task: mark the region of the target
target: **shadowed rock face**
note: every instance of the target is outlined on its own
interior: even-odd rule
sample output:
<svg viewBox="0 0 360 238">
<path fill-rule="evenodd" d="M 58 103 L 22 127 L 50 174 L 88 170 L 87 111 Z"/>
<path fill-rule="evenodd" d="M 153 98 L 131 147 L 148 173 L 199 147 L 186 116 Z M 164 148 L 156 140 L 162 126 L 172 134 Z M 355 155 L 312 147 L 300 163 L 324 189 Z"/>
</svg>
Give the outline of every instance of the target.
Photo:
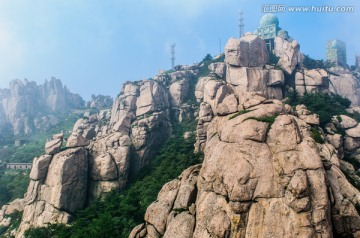
<svg viewBox="0 0 360 238">
<path fill-rule="evenodd" d="M 310 135 L 310 127 L 318 122 L 311 120 L 307 123 L 307 117 L 314 118 L 313 114 L 304 112 L 305 106 L 298 107 L 296 111 L 277 100 L 265 100 L 246 107 L 248 112 L 240 115 L 232 114 L 216 116 L 209 123 L 206 130 L 206 142 L 204 148 L 205 157 L 202 165 L 193 166 L 183 172 L 179 178 L 168 183 L 161 190 L 156 201 L 148 207 L 144 218 L 146 223 L 138 226 L 132 232 L 130 237 L 200 237 L 331 237 L 335 234 L 356 237 L 360 235 L 360 217 L 355 207 L 360 204 L 360 192 L 349 183 L 340 169 L 341 158 L 332 143 L 317 144 Z M 248 96 L 247 101 L 258 101 L 258 96 Z M 265 118 L 275 118 L 271 125 Z M 344 124 L 354 126 L 349 119 Z M 245 105 L 244 100 L 239 98 L 239 104 Z"/>
<path fill-rule="evenodd" d="M 9 89 L 0 89 L 0 127 L 5 125 L 6 122 L 11 125 L 15 135 L 32 133 L 35 128 L 41 130 L 45 127 L 55 126 L 59 121 L 51 115 L 44 115 L 38 118 L 38 113 L 43 112 L 43 114 L 54 113 L 68 109 L 84 107 L 82 98 L 79 95 L 71 93 L 66 87 L 62 85 L 61 80 L 52 77 L 50 81 L 46 80 L 44 84 L 38 85 L 34 82 L 16 80 L 11 81 Z"/>
<path fill-rule="evenodd" d="M 360 104 L 360 87 L 359 80 L 353 75 L 351 71 L 347 70 L 342 69 L 344 68 L 339 67 L 335 67 L 330 69 L 330 72 L 334 73 L 332 74 L 331 74 L 329 78 L 331 83 L 330 86 L 330 92 L 332 92 L 340 95 L 347 98 L 352 101 L 352 106 L 359 106 Z"/>
<path fill-rule="evenodd" d="M 84 207 L 87 199 L 87 190 L 88 158 L 86 149 L 80 148 L 69 149 L 54 155 L 53 157 L 49 155 L 40 157 L 39 159 L 35 159 L 31 173 L 31 178 L 27 193 L 24 200 L 25 204 L 22 220 L 17 236 L 22 238 L 24 231 L 33 226 L 37 226 L 49 223 L 65 223 L 69 222 L 71 216 L 75 211 Z"/>
</svg>

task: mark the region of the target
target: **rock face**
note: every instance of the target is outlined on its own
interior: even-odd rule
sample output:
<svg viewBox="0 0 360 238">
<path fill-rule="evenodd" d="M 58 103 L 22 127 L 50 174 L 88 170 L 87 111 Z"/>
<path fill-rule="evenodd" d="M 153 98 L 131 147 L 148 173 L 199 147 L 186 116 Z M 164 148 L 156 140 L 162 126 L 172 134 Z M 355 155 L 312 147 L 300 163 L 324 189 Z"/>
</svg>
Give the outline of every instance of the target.
<svg viewBox="0 0 360 238">
<path fill-rule="evenodd" d="M 50 81 L 46 80 L 44 84 L 38 85 L 25 79 L 24 81 L 18 80 L 11 81 L 9 89 L 0 89 L 0 126 L 2 126 L 10 124 L 15 135 L 24 134 L 30 134 L 36 128 L 41 130 L 57 124 L 56 118 L 52 115 L 47 115 L 50 113 L 73 108 L 78 108 L 83 106 L 83 100 L 79 95 L 71 93 L 65 86 L 63 86 L 60 80 L 52 77 Z"/>
<path fill-rule="evenodd" d="M 296 72 L 295 77 L 296 90 L 302 95 L 305 93 L 313 93 L 320 92 L 327 93 L 329 88 L 329 79 L 328 74 L 325 70 L 321 69 L 315 69 L 311 70 L 303 70 L 303 72 Z"/>
<path fill-rule="evenodd" d="M 216 77 L 219 74 L 212 73 L 212 78 L 216 80 L 222 79 L 222 80 L 227 82 L 229 90 L 235 93 L 237 97 L 246 92 L 260 92 L 267 98 L 272 98 L 283 99 L 282 88 L 285 82 L 285 78 L 283 72 L 272 67 L 268 66 L 264 68 L 268 60 L 268 52 L 266 48 L 265 43 L 262 39 L 257 36 L 250 33 L 248 33 L 240 39 L 235 39 L 231 38 L 228 42 L 225 48 L 225 64 L 226 76 Z M 216 86 L 206 85 L 211 84 L 208 77 L 199 80 L 198 84 L 196 87 L 196 97 L 199 102 L 202 98 L 206 88 L 212 87 L 214 92 L 216 92 Z M 213 72 L 217 69 L 213 66 L 209 69 Z"/>
<path fill-rule="evenodd" d="M 296 68 L 297 64 L 301 62 L 302 60 L 302 55 L 300 52 L 300 46 L 298 42 L 296 40 L 290 41 L 281 37 L 275 37 L 274 42 L 274 54 L 279 57 L 279 61 L 278 64 L 284 71 L 286 73 L 289 75 L 293 74 L 295 68 Z"/>
<path fill-rule="evenodd" d="M 13 218 L 7 216 L 13 214 L 16 212 L 22 212 L 24 208 L 24 199 L 15 199 L 15 200 L 8 204 L 3 206 L 0 211 L 0 225 L 2 228 L 2 230 L 6 229 L 11 225 L 12 219 Z"/>
<path fill-rule="evenodd" d="M 360 192 L 349 183 L 340 169 L 341 159 L 337 154 L 337 150 L 329 143 L 317 144 L 311 136 L 310 129 L 314 125 L 303 119 L 287 105 L 277 100 L 260 100 L 263 102 L 247 104 L 246 110 L 235 114 L 215 116 L 207 126 L 204 150 L 205 157 L 202 165 L 194 166 L 184 171 L 180 177 L 164 185 L 156 201 L 149 206 L 144 217 L 145 223 L 136 227 L 130 237 L 279 237 L 333 237 L 333 235 L 345 237 L 358 237 L 360 233 L 360 217 L 356 208 L 360 203 Z M 245 99 L 249 102 L 259 102 L 259 97 L 255 94 Z M 239 105 L 245 105 L 245 100 L 239 98 Z M 296 111 L 307 110 L 303 106 Z"/>
<path fill-rule="evenodd" d="M 359 80 L 348 70 L 346 70 L 340 67 L 335 67 L 337 68 L 331 68 L 330 71 L 331 73 L 329 79 L 331 83 L 330 84 L 330 92 L 332 92 L 340 95 L 347 98 L 352 102 L 352 106 L 356 106 L 360 105 L 360 87 Z"/>
<path fill-rule="evenodd" d="M 267 63 L 268 59 L 268 54 L 265 43 L 260 37 L 251 33 L 247 33 L 240 39 L 230 38 L 225 47 L 225 56 L 226 54 L 225 63 L 233 66 L 250 67 L 256 67 L 263 66 Z"/>
<path fill-rule="evenodd" d="M 53 156 L 44 156 L 35 160 L 32 167 L 30 184 L 25 199 L 25 206 L 21 224 L 18 233 L 18 237 L 22 237 L 25 230 L 32 226 L 40 226 L 47 223 L 67 223 L 75 211 L 85 206 L 87 189 L 88 160 L 87 151 L 83 148 L 75 148 L 63 151 Z"/>
</svg>

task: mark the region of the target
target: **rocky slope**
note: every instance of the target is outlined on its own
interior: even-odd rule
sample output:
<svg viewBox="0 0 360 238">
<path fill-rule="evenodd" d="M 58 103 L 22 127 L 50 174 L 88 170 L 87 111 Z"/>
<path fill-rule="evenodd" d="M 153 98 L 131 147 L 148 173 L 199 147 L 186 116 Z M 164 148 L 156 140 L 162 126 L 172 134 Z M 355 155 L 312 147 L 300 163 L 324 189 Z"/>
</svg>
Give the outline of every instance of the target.
<svg viewBox="0 0 360 238">
<path fill-rule="evenodd" d="M 191 66 L 178 66 L 175 71 L 163 73 L 149 80 L 125 83 L 120 94 L 115 99 L 111 110 L 103 110 L 96 114 L 87 116 L 77 121 L 69 138 L 63 138 L 62 134 L 56 135 L 45 144 L 46 154 L 34 159 L 30 184 L 24 200 L 23 217 L 16 236 L 21 238 L 27 228 L 44 226 L 48 223 L 68 223 L 76 211 L 83 208 L 90 202 L 113 189 L 122 189 L 134 175 L 153 158 L 157 150 L 172 134 L 172 126 L 178 122 L 198 120 L 195 150 L 205 152 L 204 164 L 189 168 L 177 179 L 165 185 L 159 194 L 158 200 L 149 207 L 145 217 L 145 223 L 135 228 L 129 237 L 240 237 L 279 236 L 330 237 L 335 234 L 359 236 L 359 215 L 355 208 L 360 203 L 359 192 L 349 183 L 340 169 L 347 171 L 353 181 L 360 181 L 354 168 L 343 160 L 346 154 L 358 159 L 359 137 L 358 124 L 350 119 L 341 121 L 337 118 L 327 127 L 336 129 L 323 132 L 318 128 L 319 118 L 300 105 L 295 110 L 282 102 L 290 86 L 301 92 L 329 92 L 333 89 L 357 103 L 357 78 L 349 74 L 347 82 L 353 90 L 341 90 L 332 77 L 330 70 L 301 68 L 302 54 L 296 41 L 276 39 L 275 53 L 279 58 L 278 65 L 271 65 L 264 41 L 250 32 L 240 39 L 230 39 L 225 48 L 225 61 L 217 60 L 208 66 L 210 74 L 197 78 L 205 71 L 209 62 Z M 313 130 L 319 131 L 326 143 L 322 144 L 314 142 Z M 334 75 L 340 78 L 349 73 L 345 70 Z M 345 134 L 339 134 L 336 128 L 342 128 Z M 280 221 L 282 226 L 272 226 Z"/>
<path fill-rule="evenodd" d="M 0 89 L 0 132 L 11 126 L 13 134 L 17 135 L 30 134 L 34 131 L 37 130 L 41 131 L 57 124 L 58 120 L 53 114 L 67 109 L 71 109 L 83 107 L 83 100 L 79 95 L 71 93 L 62 83 L 59 79 L 51 78 L 50 82 L 46 80 L 44 84 L 38 85 L 34 82 L 26 80 L 14 80 L 10 82 L 9 89 Z"/>
<path fill-rule="evenodd" d="M 145 222 L 134 228 L 129 237 L 133 238 L 152 237 L 304 237 L 360 237 L 360 193 L 345 177 L 350 176 L 354 184 L 358 184 L 360 179 L 354 167 L 343 159 L 351 157 L 358 160 L 359 146 L 356 142 L 360 136 L 360 125 L 354 120 L 344 115 L 333 119 L 324 133 L 319 127 L 319 118 L 301 105 L 294 108 L 278 100 L 282 98 L 282 90 L 277 89 L 286 83 L 286 74 L 291 74 L 291 62 L 285 63 L 279 62 L 285 72 L 266 66 L 266 57 L 259 53 L 265 46 L 254 36 L 249 34 L 239 40 L 231 39 L 226 46 L 226 64 L 220 67 L 227 72 L 225 77 L 211 78 L 201 78 L 196 88 L 198 101 L 202 101 L 199 112 L 196 151 L 204 151 L 205 157 L 203 163 L 185 170 L 178 178 L 166 184 L 159 193 L 156 201 L 149 206 L 144 217 Z M 325 70 L 303 70 L 296 72 L 296 89 L 301 92 L 329 92 L 326 81 L 332 80 Z M 355 87 L 353 91 L 344 93 L 353 96 L 355 106 L 357 98 Z M 322 137 L 320 142 L 315 140 L 314 130 Z M 339 78 L 346 73 L 341 72 Z M 352 83 L 354 78 L 349 77 Z"/>
<path fill-rule="evenodd" d="M 202 165 L 192 167 L 184 171 L 179 178 L 164 185 L 155 202 L 149 206 L 144 218 L 146 222 L 133 229 L 130 237 L 276 237 L 332 237 L 336 234 L 345 237 L 360 237 L 360 218 L 359 214 L 360 192 L 350 184 L 341 170 L 347 164 L 340 155 L 340 151 L 355 149 L 338 143 L 344 139 L 338 134 L 328 135 L 329 139 L 326 143 L 320 144 L 315 142 L 311 135 L 311 130 L 318 122 L 316 115 L 309 113 L 304 106 L 298 106 L 295 111 L 289 106 L 277 100 L 267 100 L 259 95 L 253 94 L 246 99 L 239 99 L 239 105 L 244 107 L 241 113 L 228 113 L 215 116 L 208 125 L 204 151 L 205 157 Z M 346 132 L 345 140 L 356 140 L 360 135 L 357 131 L 358 123 L 346 124 L 350 119 L 342 125 Z"/>
<path fill-rule="evenodd" d="M 114 189 L 121 189 L 126 185 L 129 178 L 133 176 L 152 159 L 157 150 L 172 134 L 172 122 L 187 120 L 194 120 L 195 105 L 187 103 L 191 96 L 189 89 L 195 82 L 198 66 L 184 67 L 175 72 L 158 76 L 154 79 L 135 82 L 126 82 L 120 94 L 115 100 L 111 110 L 101 110 L 99 114 L 95 114 L 84 117 L 76 122 L 69 138 L 64 138 L 63 134 L 54 135 L 45 145 L 46 155 L 35 158 L 30 176 L 30 184 L 24 200 L 23 217 L 16 237 L 22 237 L 25 230 L 31 227 L 43 226 L 48 223 L 68 223 L 74 213 L 96 198 Z"/>
</svg>

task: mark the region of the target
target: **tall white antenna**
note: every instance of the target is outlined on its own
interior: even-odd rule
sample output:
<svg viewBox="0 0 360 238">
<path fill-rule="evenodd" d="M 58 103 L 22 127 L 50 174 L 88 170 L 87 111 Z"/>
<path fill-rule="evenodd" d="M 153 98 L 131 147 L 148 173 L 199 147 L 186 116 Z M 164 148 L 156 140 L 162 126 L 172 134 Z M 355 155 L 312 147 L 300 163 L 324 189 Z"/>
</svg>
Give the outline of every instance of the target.
<svg viewBox="0 0 360 238">
<path fill-rule="evenodd" d="M 175 65 L 175 48 L 176 44 L 174 43 L 172 43 L 171 46 L 171 59 L 172 69 L 174 69 Z"/>
<path fill-rule="evenodd" d="M 239 38 L 241 38 L 244 34 L 244 15 L 243 11 L 240 11 L 239 14 Z"/>
</svg>

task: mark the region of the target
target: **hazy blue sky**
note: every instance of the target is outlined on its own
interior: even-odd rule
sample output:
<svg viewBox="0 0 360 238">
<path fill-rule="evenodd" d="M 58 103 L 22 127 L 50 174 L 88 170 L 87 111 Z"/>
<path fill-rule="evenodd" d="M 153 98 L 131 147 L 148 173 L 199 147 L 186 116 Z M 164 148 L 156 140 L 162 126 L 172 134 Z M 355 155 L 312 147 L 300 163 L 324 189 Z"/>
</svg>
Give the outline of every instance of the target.
<svg viewBox="0 0 360 238">
<path fill-rule="evenodd" d="M 170 43 L 176 41 L 176 64 L 190 64 L 200 60 L 208 53 L 214 55 L 219 52 L 219 38 L 224 46 L 228 38 L 238 36 L 238 11 L 243 10 L 245 14 L 245 31 L 253 31 L 257 28 L 262 14 L 261 9 L 263 4 L 285 4 L 289 6 L 313 5 L 354 6 L 356 10 L 352 13 L 293 13 L 287 12 L 277 14 L 282 28 L 288 30 L 291 36 L 299 41 L 303 52 L 315 58 L 324 58 L 326 41 L 330 39 L 339 39 L 347 42 L 348 63 L 354 64 L 354 54 L 360 54 L 360 1 L 355 0 L 189 0 L 17 0 L 0 0 L 0 87 L 7 87 L 10 80 L 15 78 L 32 80 L 41 83 L 52 76 L 59 78 L 74 92 L 78 93 L 85 98 L 89 98 L 91 94 L 105 94 L 113 96 L 119 93 L 122 83 L 128 80 L 138 80 L 148 78 L 156 74 L 158 69 L 170 69 Z"/>
</svg>

